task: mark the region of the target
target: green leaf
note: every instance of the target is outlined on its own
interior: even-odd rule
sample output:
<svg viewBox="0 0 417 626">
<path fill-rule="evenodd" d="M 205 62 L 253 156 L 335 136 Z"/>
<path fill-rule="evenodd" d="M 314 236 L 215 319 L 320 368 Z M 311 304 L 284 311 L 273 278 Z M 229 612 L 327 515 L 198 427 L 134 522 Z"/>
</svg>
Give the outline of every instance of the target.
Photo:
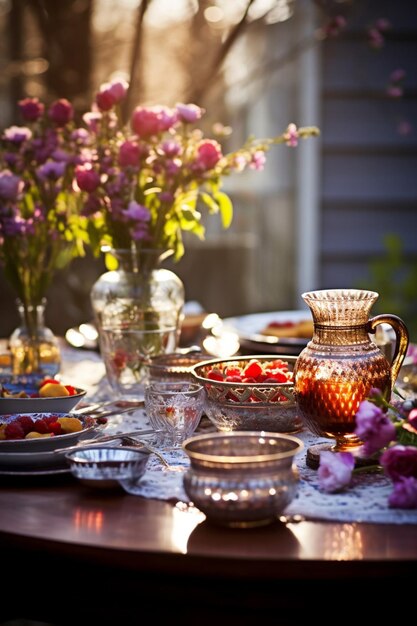
<svg viewBox="0 0 417 626">
<path fill-rule="evenodd" d="M 223 192 L 219 191 L 213 194 L 215 199 L 219 205 L 221 216 L 222 224 L 225 229 L 229 228 L 232 222 L 233 216 L 233 205 L 231 200 L 227 194 Z"/>
<path fill-rule="evenodd" d="M 106 252 L 105 255 L 104 259 L 106 268 L 110 271 L 116 270 L 118 267 L 118 262 L 115 256 L 110 253 L 111 252 Z"/>
<path fill-rule="evenodd" d="M 203 201 L 209 209 L 210 214 L 218 213 L 220 209 L 219 205 L 210 194 L 201 191 L 200 196 Z"/>
<path fill-rule="evenodd" d="M 410 431 L 404 428 L 399 428 L 397 432 L 397 439 L 400 444 L 407 446 L 413 446 L 417 447 L 417 434 Z"/>
</svg>

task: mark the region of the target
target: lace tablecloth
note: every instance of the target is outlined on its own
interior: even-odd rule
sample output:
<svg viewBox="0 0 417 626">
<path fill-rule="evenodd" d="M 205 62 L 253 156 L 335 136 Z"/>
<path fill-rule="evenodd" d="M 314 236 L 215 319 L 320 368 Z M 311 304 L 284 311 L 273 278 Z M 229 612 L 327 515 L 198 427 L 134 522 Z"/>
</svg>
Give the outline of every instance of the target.
<svg viewBox="0 0 417 626">
<path fill-rule="evenodd" d="M 392 489 L 391 481 L 382 474 L 366 472 L 355 475 L 351 484 L 347 490 L 336 494 L 326 494 L 319 490 L 317 472 L 306 465 L 306 452 L 308 447 L 326 440 L 318 438 L 305 430 L 295 435 L 304 442 L 304 450 L 295 460 L 300 476 L 299 486 L 297 496 L 284 512 L 285 517 L 292 519 L 296 518 L 327 520 L 345 522 L 365 522 L 407 524 L 417 524 L 417 510 L 394 509 L 388 508 L 388 497 Z M 151 453 L 145 475 L 136 483 L 122 485 L 129 494 L 143 497 L 175 502 L 180 501 L 189 502 L 183 488 L 183 475 L 189 464 L 188 458 L 182 450 L 160 450 L 170 467 L 166 465 L 155 455 Z M 98 355 L 86 356 L 80 361 L 80 356 L 66 362 L 65 373 L 72 372 L 70 380 L 75 384 L 89 388 L 88 399 L 103 400 L 111 396 Z M 144 409 L 140 408 L 131 413 L 111 416 L 104 430 L 109 434 L 126 432 L 139 429 L 146 429 L 150 426 Z M 152 436 L 147 436 L 146 441 L 152 444 Z"/>
</svg>

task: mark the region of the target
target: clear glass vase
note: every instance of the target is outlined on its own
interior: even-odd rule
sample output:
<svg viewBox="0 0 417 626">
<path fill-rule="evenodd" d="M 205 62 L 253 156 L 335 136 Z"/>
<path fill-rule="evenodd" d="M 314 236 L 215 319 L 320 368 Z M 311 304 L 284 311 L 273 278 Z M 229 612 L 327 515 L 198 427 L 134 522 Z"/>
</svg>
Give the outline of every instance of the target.
<svg viewBox="0 0 417 626">
<path fill-rule="evenodd" d="M 356 417 L 360 402 L 366 398 L 372 388 L 379 388 L 389 398 L 405 356 L 408 344 L 408 331 L 403 321 L 395 315 L 387 314 L 370 317 L 370 309 L 379 296 L 376 292 L 351 289 L 335 289 L 310 292 L 302 295 L 312 313 L 314 325 L 314 336 L 297 358 L 294 373 L 296 399 L 301 416 L 308 429 L 317 435 L 335 439 L 335 444 L 332 449 L 337 451 L 352 450 L 360 447 L 362 443 L 355 433 Z M 390 324 L 395 332 L 397 342 L 391 363 L 370 337 L 380 324 Z"/>
<path fill-rule="evenodd" d="M 38 375 L 48 377 L 53 377 L 60 371 L 61 357 L 59 343 L 57 338 L 50 328 L 46 327 L 44 318 L 46 303 L 46 299 L 42 299 L 41 303 L 34 305 L 17 299 L 17 306 L 20 318 L 20 325 L 14 331 L 10 337 L 9 342 L 12 372 L 15 375 Z"/>
<path fill-rule="evenodd" d="M 153 356 L 174 352 L 178 346 L 183 316 L 184 296 L 184 287 L 182 282 L 174 272 L 160 267 L 161 262 L 173 253 L 171 251 L 151 250 L 140 250 L 134 247 L 130 249 L 111 250 L 111 254 L 118 260 L 118 268 L 101 275 L 92 288 L 91 299 L 95 322 L 99 335 L 100 348 L 110 385 L 117 395 L 132 398 L 143 397 L 143 385 L 149 374 L 148 364 Z"/>
</svg>

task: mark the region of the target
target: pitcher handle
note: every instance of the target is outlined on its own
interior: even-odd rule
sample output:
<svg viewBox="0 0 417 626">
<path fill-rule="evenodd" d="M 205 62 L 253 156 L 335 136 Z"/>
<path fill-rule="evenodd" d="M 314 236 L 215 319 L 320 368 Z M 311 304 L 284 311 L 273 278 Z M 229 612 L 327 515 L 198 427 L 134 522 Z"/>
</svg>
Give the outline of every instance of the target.
<svg viewBox="0 0 417 626">
<path fill-rule="evenodd" d="M 398 316 L 391 314 L 381 314 L 368 319 L 367 328 L 368 333 L 375 334 L 377 326 L 383 323 L 390 325 L 393 329 L 395 333 L 396 340 L 394 353 L 391 365 L 391 387 L 394 388 L 397 377 L 407 352 L 409 341 L 409 335 L 408 330 L 403 320 Z"/>
</svg>

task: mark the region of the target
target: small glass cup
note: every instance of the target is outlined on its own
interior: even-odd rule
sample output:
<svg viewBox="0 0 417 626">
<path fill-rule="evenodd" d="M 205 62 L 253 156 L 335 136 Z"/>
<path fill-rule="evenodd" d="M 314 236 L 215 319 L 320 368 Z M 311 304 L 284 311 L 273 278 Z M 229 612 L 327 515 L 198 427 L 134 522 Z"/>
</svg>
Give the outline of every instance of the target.
<svg viewBox="0 0 417 626">
<path fill-rule="evenodd" d="M 145 407 L 151 425 L 155 430 L 155 444 L 164 447 L 180 447 L 183 441 L 193 434 L 199 423 L 205 406 L 205 390 L 201 385 L 184 380 L 176 382 L 153 382 L 145 387 Z"/>
<path fill-rule="evenodd" d="M 107 378 L 111 388 L 120 398 L 135 401 L 144 399 L 144 389 L 149 377 L 149 365 L 153 356 L 170 353 L 175 349 L 177 331 L 175 327 L 164 327 L 156 328 L 150 325 L 149 327 L 135 329 L 119 327 L 104 327 L 100 332 L 100 352 L 105 365 Z"/>
</svg>

